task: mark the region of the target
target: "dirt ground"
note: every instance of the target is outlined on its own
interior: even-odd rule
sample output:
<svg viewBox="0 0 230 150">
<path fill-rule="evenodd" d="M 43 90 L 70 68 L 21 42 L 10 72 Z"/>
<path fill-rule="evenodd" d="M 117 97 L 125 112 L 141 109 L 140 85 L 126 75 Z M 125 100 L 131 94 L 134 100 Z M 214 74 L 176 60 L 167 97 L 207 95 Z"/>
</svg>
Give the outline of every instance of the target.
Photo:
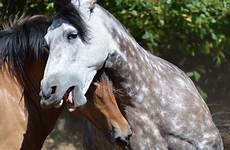
<svg viewBox="0 0 230 150">
<path fill-rule="evenodd" d="M 225 150 L 230 150 L 230 106 L 230 99 L 227 101 L 218 103 L 214 104 L 216 103 L 209 104 L 209 107 L 212 113 L 212 116 L 215 123 L 221 133 L 223 139 Z"/>
<path fill-rule="evenodd" d="M 83 150 L 82 145 L 82 140 L 81 133 L 82 129 L 81 128 L 81 124 L 82 118 L 76 118 L 66 111 L 61 115 L 61 116 L 58 121 L 55 128 L 49 136 L 46 141 L 44 145 L 42 150 Z"/>
</svg>

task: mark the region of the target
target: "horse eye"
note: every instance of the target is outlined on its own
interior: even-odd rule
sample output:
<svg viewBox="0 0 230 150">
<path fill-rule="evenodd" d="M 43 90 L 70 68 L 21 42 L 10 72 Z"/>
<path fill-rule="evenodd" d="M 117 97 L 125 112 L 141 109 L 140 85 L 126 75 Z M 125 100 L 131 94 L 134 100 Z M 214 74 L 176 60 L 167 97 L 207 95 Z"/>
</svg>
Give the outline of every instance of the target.
<svg viewBox="0 0 230 150">
<path fill-rule="evenodd" d="M 76 39 L 78 36 L 78 34 L 71 34 L 73 33 L 69 34 L 68 33 L 67 38 L 69 40 Z"/>
</svg>

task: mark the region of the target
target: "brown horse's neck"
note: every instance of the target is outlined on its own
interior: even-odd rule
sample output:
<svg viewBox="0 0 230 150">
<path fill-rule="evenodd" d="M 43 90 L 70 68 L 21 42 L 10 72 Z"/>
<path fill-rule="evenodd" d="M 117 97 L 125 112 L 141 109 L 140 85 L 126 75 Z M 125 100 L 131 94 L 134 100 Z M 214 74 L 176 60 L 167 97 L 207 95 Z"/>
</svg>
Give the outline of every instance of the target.
<svg viewBox="0 0 230 150">
<path fill-rule="evenodd" d="M 24 101 L 22 95 L 22 88 L 12 76 L 10 76 L 7 69 L 3 69 L 1 70 L 0 71 L 0 117 L 0 131 L 1 135 L 0 140 L 0 149 L 20 149 L 21 142 L 23 138 L 23 135 L 26 130 L 27 116 L 25 112 L 24 103 Z"/>
<path fill-rule="evenodd" d="M 45 63 L 42 61 L 28 61 L 21 72 L 17 70 L 10 70 L 9 66 L 5 65 L 5 67 L 3 67 L 3 71 L 0 71 L 0 94 L 4 94 L 5 99 L 1 99 L 0 102 L 5 101 L 9 108 L 13 113 L 11 116 L 10 113 L 4 115 L 5 119 L 11 118 L 8 123 L 1 123 L 0 130 L 5 125 L 11 127 L 12 125 L 14 126 L 8 130 L 11 132 L 16 132 L 16 133 L 20 132 L 20 134 L 14 136 L 14 139 L 18 140 L 17 148 L 3 148 L 6 149 L 20 149 L 24 150 L 31 149 L 36 150 L 42 148 L 44 141 L 53 128 L 56 121 L 58 117 L 62 110 L 62 108 L 58 109 L 51 109 L 47 110 L 40 107 L 39 87 L 43 72 Z M 13 117 L 20 118 L 20 115 L 24 116 L 24 119 L 18 119 L 23 122 L 23 129 L 17 128 L 17 122 L 13 123 Z M 17 112 L 17 109 L 20 109 L 19 104 L 22 104 L 27 108 L 21 112 Z M 2 108 L 0 111 L 8 111 L 8 108 Z M 2 149 L 1 144 L 0 145 L 0 149 Z M 3 106 L 5 105 L 0 105 L 0 107 Z M 11 75 L 8 73 L 10 71 Z M 12 107 L 13 111 L 10 109 Z"/>
</svg>

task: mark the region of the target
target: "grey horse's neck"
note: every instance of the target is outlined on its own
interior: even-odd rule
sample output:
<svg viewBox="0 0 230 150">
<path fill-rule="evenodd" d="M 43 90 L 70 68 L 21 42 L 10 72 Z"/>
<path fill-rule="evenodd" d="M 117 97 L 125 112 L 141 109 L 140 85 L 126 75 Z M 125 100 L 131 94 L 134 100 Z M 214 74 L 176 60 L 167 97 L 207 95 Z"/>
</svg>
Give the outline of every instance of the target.
<svg viewBox="0 0 230 150">
<path fill-rule="evenodd" d="M 110 28 L 108 29 L 112 36 L 114 41 L 117 46 L 117 50 L 108 57 L 110 58 L 107 59 L 105 67 L 106 67 L 112 79 L 114 79 L 114 83 L 115 87 L 123 91 L 123 95 L 124 94 L 133 100 L 131 101 L 142 102 L 148 94 L 149 90 L 148 84 L 149 86 L 153 80 L 151 78 L 152 71 L 151 66 L 151 57 L 155 57 L 142 48 L 128 32 L 115 18 L 108 14 L 108 17 L 112 18 L 114 22 L 112 24 Z"/>
<path fill-rule="evenodd" d="M 154 111 L 150 112 L 154 107 L 154 95 L 150 95 L 154 89 L 154 85 L 155 79 L 153 75 L 154 72 L 151 66 L 151 58 L 159 59 L 152 55 L 147 52 L 140 46 L 136 42 L 124 29 L 124 32 L 117 33 L 113 36 L 119 46 L 119 50 L 114 53 L 110 55 L 106 62 L 105 68 L 108 75 L 113 82 L 115 87 L 123 93 L 120 94 L 126 96 L 118 100 L 119 105 L 121 103 L 125 105 L 125 115 L 129 122 L 135 135 L 131 137 L 130 141 L 131 149 L 159 149 L 166 150 L 167 144 L 165 140 L 160 136 L 160 129 L 156 126 L 161 121 L 155 117 L 156 115 Z M 146 136 L 140 139 L 144 135 Z M 114 28 L 114 33 L 116 30 Z"/>
</svg>

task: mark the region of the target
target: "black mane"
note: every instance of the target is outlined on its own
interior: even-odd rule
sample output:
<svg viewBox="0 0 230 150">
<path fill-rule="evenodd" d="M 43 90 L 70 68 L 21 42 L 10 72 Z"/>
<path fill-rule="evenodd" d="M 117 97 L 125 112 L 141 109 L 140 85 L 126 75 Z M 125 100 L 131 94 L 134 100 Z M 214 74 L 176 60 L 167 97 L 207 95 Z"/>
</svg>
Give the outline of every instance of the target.
<svg viewBox="0 0 230 150">
<path fill-rule="evenodd" d="M 43 50 L 44 44 L 45 42 L 44 37 L 47 31 L 47 29 L 50 24 L 50 20 L 47 16 L 37 15 L 39 16 L 35 16 L 27 18 L 21 18 L 15 21 L 9 21 L 5 27 L 0 32 L 0 62 L 6 62 L 10 68 L 10 71 L 14 73 L 17 71 L 22 72 L 26 62 L 26 59 L 30 58 L 31 59 L 44 58 L 45 53 Z"/>
<path fill-rule="evenodd" d="M 66 21 L 76 28 L 80 37 L 83 40 L 81 41 L 87 42 L 88 37 L 87 35 L 87 31 L 88 33 L 87 27 L 83 19 L 82 18 L 80 13 L 71 2 L 71 0 L 55 0 L 54 5 L 56 12 L 56 14 L 54 16 L 53 21 L 60 19 L 62 19 Z"/>
</svg>

